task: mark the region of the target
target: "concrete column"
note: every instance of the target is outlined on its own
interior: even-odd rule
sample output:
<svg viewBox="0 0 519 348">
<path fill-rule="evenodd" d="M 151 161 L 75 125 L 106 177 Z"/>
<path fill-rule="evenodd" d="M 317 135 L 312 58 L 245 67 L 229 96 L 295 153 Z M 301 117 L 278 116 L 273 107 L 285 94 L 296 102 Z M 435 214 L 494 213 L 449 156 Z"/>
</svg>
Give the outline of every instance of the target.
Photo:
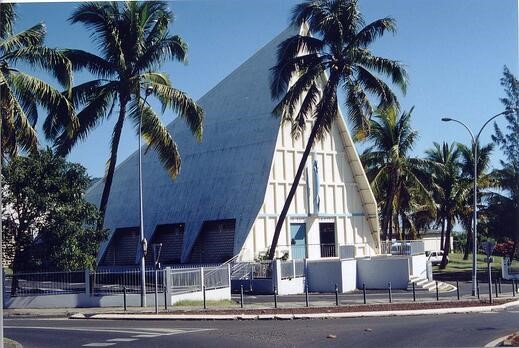
<svg viewBox="0 0 519 348">
<path fill-rule="evenodd" d="M 85 293 L 87 296 L 91 296 L 90 289 L 90 271 L 89 269 L 85 269 L 84 272 L 85 291 Z"/>
</svg>

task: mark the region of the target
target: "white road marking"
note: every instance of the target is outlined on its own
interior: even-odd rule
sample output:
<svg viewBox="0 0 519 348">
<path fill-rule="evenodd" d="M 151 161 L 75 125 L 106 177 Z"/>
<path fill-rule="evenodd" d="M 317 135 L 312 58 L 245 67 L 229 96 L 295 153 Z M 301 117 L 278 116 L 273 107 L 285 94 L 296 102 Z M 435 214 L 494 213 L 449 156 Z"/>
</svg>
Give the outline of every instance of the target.
<svg viewBox="0 0 519 348">
<path fill-rule="evenodd" d="M 141 334 L 139 335 L 135 335 L 131 337 L 140 338 L 152 338 L 162 336 L 166 334 Z"/>
<path fill-rule="evenodd" d="M 138 340 L 135 338 L 111 338 L 113 339 L 108 339 L 105 341 L 112 342 L 130 342 Z"/>
<path fill-rule="evenodd" d="M 97 342 L 93 342 L 95 343 L 90 343 L 82 345 L 84 347 L 105 347 L 114 345 L 117 343 L 113 343 Z"/>
<path fill-rule="evenodd" d="M 123 333 L 130 334 L 149 334 L 149 331 L 142 331 L 141 329 L 135 330 L 129 331 L 131 330 L 124 330 L 116 328 L 88 328 L 66 327 L 61 328 L 57 327 L 49 327 L 27 326 L 5 326 L 5 328 L 12 329 L 19 329 L 54 330 L 76 331 L 97 332 Z M 176 332 L 171 334 L 176 334 Z"/>
</svg>

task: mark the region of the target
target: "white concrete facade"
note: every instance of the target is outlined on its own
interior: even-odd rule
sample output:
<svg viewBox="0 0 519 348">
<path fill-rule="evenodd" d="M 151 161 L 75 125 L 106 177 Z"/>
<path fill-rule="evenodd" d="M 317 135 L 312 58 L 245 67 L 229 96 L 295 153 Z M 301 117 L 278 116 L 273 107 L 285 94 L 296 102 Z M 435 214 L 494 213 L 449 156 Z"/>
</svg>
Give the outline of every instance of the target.
<svg viewBox="0 0 519 348">
<path fill-rule="evenodd" d="M 320 258 L 320 246 L 319 223 L 333 223 L 335 227 L 335 245 L 355 244 L 357 256 L 375 255 L 378 243 L 377 234 L 369 224 L 366 211 L 359 192 L 359 187 L 345 149 L 346 145 L 336 123 L 330 134 L 324 139 L 315 145 L 308 160 L 307 169 L 300 182 L 283 227 L 278 244 L 277 252 L 280 257 L 287 251 L 291 257 L 290 246 L 291 242 L 290 223 L 306 223 L 307 258 L 312 259 Z M 309 124 L 305 135 L 297 140 L 291 138 L 289 124 L 281 127 L 278 135 L 273 163 L 270 172 L 264 200 L 260 211 L 246 240 L 242 254 L 242 259 L 252 259 L 267 250 L 271 242 L 277 220 L 291 186 L 306 144 L 311 125 Z M 314 176 L 311 169 L 315 160 L 318 164 L 320 209 L 317 213 L 314 209 Z M 343 121 L 338 119 L 337 123 Z"/>
</svg>

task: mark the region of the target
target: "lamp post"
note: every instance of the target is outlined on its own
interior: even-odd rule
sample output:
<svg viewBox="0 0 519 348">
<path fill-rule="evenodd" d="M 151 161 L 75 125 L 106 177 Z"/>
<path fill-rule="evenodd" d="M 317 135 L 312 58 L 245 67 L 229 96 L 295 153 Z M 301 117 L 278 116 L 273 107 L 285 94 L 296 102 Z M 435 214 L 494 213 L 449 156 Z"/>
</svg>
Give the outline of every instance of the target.
<svg viewBox="0 0 519 348">
<path fill-rule="evenodd" d="M 507 110 L 493 116 L 486 121 L 483 125 L 475 137 L 474 134 L 466 124 L 458 120 L 451 118 L 445 117 L 441 119 L 444 122 L 448 122 L 452 121 L 460 124 L 468 131 L 471 137 L 472 142 L 472 146 L 474 166 L 474 171 L 473 194 L 474 198 L 473 207 L 473 244 L 472 267 L 472 296 L 475 296 L 477 292 L 477 178 L 478 146 L 479 138 L 484 128 L 493 120 L 499 116 L 511 113 L 514 110 Z"/>
<path fill-rule="evenodd" d="M 139 137 L 138 141 L 139 167 L 139 200 L 140 226 L 141 254 L 141 261 L 140 259 L 141 267 L 141 307 L 146 307 L 146 290 L 145 267 L 145 257 L 147 253 L 147 242 L 144 234 L 143 211 L 143 196 L 142 173 L 142 151 L 141 147 L 142 129 L 142 117 L 144 106 L 149 95 L 151 95 L 153 91 L 153 86 L 148 86 L 145 91 L 145 97 L 140 110 L 139 121 Z"/>
</svg>

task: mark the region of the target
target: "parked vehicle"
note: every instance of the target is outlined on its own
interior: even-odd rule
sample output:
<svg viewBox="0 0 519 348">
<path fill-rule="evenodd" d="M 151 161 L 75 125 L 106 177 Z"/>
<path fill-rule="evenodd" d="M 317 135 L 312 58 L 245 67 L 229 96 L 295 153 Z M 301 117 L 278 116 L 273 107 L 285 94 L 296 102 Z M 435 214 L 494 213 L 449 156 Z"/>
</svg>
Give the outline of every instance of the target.
<svg viewBox="0 0 519 348">
<path fill-rule="evenodd" d="M 426 251 L 426 255 L 431 262 L 432 265 L 438 265 L 441 263 L 444 253 L 444 252 L 440 250 L 441 251 Z M 448 256 L 447 257 L 447 261 L 449 261 Z"/>
</svg>

